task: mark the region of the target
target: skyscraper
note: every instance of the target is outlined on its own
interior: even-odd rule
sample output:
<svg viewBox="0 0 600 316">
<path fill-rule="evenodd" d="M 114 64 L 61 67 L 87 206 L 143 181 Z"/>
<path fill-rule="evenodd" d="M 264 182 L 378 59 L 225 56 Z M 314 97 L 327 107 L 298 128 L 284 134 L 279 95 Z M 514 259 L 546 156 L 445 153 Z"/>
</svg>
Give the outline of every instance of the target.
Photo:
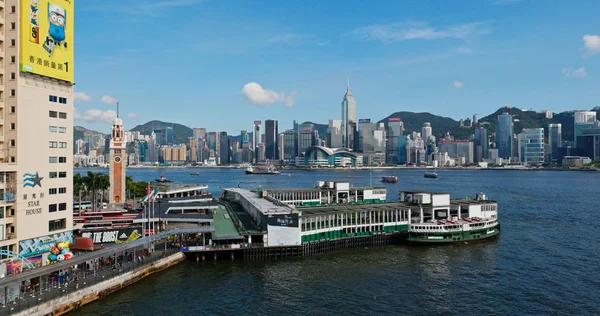
<svg viewBox="0 0 600 316">
<path fill-rule="evenodd" d="M 329 120 L 327 140 L 327 146 L 331 148 L 341 148 L 343 145 L 342 124 L 342 120 Z"/>
<path fill-rule="evenodd" d="M 284 133 L 284 155 L 283 160 L 287 161 L 294 160 L 297 154 L 297 133 L 293 130 L 286 130 Z"/>
<path fill-rule="evenodd" d="M 489 144 L 487 134 L 487 130 L 483 127 L 480 126 L 475 128 L 474 154 L 474 162 L 481 162 L 488 158 L 488 154 Z"/>
<path fill-rule="evenodd" d="M 544 128 L 535 128 L 533 129 L 525 129 L 518 135 L 519 147 L 519 161 L 526 165 L 539 165 L 544 163 Z"/>
<path fill-rule="evenodd" d="M 562 145 L 562 126 L 559 122 L 558 124 L 549 124 L 548 129 L 549 137 L 550 153 L 550 157 L 551 161 L 553 160 L 557 160 L 558 158 L 558 148 L 563 146 Z"/>
<path fill-rule="evenodd" d="M 403 123 L 400 118 L 389 118 L 388 121 L 386 137 L 387 139 L 387 153 L 386 162 L 398 164 L 400 162 L 399 157 L 399 149 L 400 151 L 399 139 L 403 134 Z"/>
<path fill-rule="evenodd" d="M 354 149 L 354 138 L 356 127 L 356 100 L 355 96 L 351 93 L 348 82 L 347 91 L 341 104 L 342 114 L 342 125 L 343 145 L 345 148 L 349 148 Z"/>
<path fill-rule="evenodd" d="M 496 146 L 498 149 L 498 154 L 500 158 L 509 159 L 513 157 L 513 137 L 514 133 L 513 116 L 505 112 L 497 117 L 496 126 Z"/>
<path fill-rule="evenodd" d="M 279 135 L 278 133 L 278 155 L 277 155 L 279 160 L 284 160 L 285 152 L 285 135 L 284 133 L 280 133 Z"/>
<path fill-rule="evenodd" d="M 424 122 L 422 126 L 422 130 L 421 135 L 424 142 L 427 143 L 429 140 L 430 136 L 432 136 L 432 130 L 431 123 L 427 122 Z"/>
<path fill-rule="evenodd" d="M 204 128 L 193 128 L 193 138 L 197 140 L 202 138 L 202 139 L 206 137 L 206 129 Z"/>
<path fill-rule="evenodd" d="M 165 130 L 166 144 L 168 145 L 172 145 L 173 143 L 173 127 L 166 127 Z"/>
<path fill-rule="evenodd" d="M 575 147 L 578 147 L 577 144 L 578 141 L 577 138 L 582 136 L 584 129 L 596 126 L 596 111 L 579 111 L 574 113 L 574 141 Z"/>
<path fill-rule="evenodd" d="M 278 124 L 277 120 L 267 119 L 269 120 L 265 120 L 265 159 L 270 160 L 278 160 L 278 145 L 277 147 L 278 139 L 277 140 L 278 132 Z"/>
<path fill-rule="evenodd" d="M 249 136 L 247 130 L 242 130 L 240 133 L 240 138 L 241 144 L 249 142 Z"/>
<path fill-rule="evenodd" d="M 220 133 L 220 146 L 219 157 L 220 159 L 219 164 L 222 165 L 228 165 L 230 162 L 231 158 L 230 151 L 231 143 L 229 138 L 227 134 L 228 133 L 224 131 Z"/>
<path fill-rule="evenodd" d="M 253 126 L 253 137 L 252 148 L 254 149 L 255 155 L 255 159 L 258 163 L 258 153 L 257 148 L 261 142 L 261 121 L 259 120 L 255 120 Z"/>
</svg>

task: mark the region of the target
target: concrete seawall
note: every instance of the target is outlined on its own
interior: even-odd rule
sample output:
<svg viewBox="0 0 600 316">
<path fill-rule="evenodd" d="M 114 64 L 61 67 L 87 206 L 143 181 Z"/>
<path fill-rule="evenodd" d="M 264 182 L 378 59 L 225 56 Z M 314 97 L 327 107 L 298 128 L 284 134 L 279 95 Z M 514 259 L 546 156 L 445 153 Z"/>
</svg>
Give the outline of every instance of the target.
<svg viewBox="0 0 600 316">
<path fill-rule="evenodd" d="M 186 257 L 183 253 L 179 252 L 159 260 L 149 265 L 138 268 L 102 282 L 80 290 L 60 297 L 23 311 L 14 315 L 61 315 L 76 309 L 84 305 L 105 297 L 112 293 L 128 286 L 146 277 L 161 271 L 174 265 L 186 259 Z"/>
</svg>

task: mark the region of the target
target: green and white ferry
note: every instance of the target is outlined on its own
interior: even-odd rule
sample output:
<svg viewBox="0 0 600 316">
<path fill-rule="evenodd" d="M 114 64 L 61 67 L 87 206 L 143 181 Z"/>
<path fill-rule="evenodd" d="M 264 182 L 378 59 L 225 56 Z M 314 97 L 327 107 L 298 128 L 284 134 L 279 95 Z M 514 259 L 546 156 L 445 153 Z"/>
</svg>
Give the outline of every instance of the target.
<svg viewBox="0 0 600 316">
<path fill-rule="evenodd" d="M 439 193 L 416 191 L 406 191 L 400 193 L 400 201 L 419 206 L 411 208 L 407 241 L 412 244 L 451 243 L 485 239 L 497 236 L 500 231 L 500 225 L 498 221 L 498 207 L 496 201 L 488 200 L 485 194 L 481 193 L 477 194 L 475 198 L 455 199 L 451 200 L 449 193 Z"/>
</svg>

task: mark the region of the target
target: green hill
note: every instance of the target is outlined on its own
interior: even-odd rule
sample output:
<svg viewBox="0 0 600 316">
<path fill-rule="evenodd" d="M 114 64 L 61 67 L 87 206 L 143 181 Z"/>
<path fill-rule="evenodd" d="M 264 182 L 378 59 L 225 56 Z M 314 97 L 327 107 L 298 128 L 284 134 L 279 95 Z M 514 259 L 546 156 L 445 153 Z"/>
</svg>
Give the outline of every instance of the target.
<svg viewBox="0 0 600 316">
<path fill-rule="evenodd" d="M 155 130 L 159 130 L 164 129 L 167 127 L 173 127 L 173 144 L 188 144 L 188 138 L 193 136 L 193 132 L 192 129 L 184 125 L 174 123 L 158 121 L 159 120 L 153 120 L 141 125 L 136 126 L 130 130 L 133 131 L 138 131 L 144 135 L 149 135 Z"/>
<path fill-rule="evenodd" d="M 457 139 L 463 139 L 468 138 L 469 135 L 473 133 L 473 128 L 460 128 L 460 123 L 452 118 L 440 116 L 426 112 L 417 113 L 413 112 L 401 111 L 403 112 L 396 112 L 379 121 L 379 123 L 383 122 L 387 125 L 388 118 L 400 118 L 404 124 L 405 134 L 416 132 L 420 133 L 423 123 L 427 122 L 431 123 L 433 135 L 438 139 L 441 138 L 448 132 Z"/>
</svg>

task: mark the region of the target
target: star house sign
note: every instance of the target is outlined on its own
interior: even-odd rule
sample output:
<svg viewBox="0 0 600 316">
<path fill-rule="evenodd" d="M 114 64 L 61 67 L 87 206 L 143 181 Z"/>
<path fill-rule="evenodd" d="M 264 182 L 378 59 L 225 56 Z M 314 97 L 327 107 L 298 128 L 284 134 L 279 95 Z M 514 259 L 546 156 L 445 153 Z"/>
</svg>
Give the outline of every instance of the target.
<svg viewBox="0 0 600 316">
<path fill-rule="evenodd" d="M 42 187 L 41 181 L 43 180 L 43 177 L 40 177 L 38 172 L 34 173 L 36 174 L 29 173 L 25 173 L 23 176 L 23 187 L 32 187 L 32 188 L 36 186 Z"/>
</svg>

